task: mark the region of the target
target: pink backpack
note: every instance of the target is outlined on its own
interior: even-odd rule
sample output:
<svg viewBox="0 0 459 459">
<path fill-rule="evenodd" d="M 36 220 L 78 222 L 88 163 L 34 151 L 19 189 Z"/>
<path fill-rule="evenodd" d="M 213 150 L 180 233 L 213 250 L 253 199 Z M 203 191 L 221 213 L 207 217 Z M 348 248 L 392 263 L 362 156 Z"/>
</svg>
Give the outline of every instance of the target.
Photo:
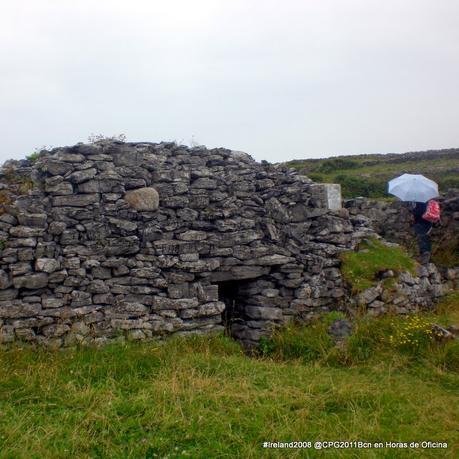
<svg viewBox="0 0 459 459">
<path fill-rule="evenodd" d="M 440 221 L 440 206 L 439 204 L 436 200 L 432 199 L 427 203 L 427 207 L 425 212 L 422 216 L 423 219 L 430 222 L 435 223 Z"/>
</svg>

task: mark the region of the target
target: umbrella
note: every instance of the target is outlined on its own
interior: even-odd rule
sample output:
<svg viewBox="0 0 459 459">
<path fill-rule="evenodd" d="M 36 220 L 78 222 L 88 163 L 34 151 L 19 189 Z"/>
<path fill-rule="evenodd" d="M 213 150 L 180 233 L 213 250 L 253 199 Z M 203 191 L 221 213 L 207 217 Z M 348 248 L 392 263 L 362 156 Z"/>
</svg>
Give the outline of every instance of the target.
<svg viewBox="0 0 459 459">
<path fill-rule="evenodd" d="M 388 182 L 388 193 L 392 194 L 404 201 L 426 202 L 433 198 L 439 196 L 438 187 L 437 183 L 421 175 L 415 174 L 404 174 Z"/>
</svg>

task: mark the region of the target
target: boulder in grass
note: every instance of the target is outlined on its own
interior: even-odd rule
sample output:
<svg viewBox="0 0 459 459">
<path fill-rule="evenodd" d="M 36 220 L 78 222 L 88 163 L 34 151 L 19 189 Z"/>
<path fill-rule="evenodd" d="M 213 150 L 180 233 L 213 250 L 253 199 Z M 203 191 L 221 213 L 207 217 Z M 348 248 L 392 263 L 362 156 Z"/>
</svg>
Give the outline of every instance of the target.
<svg viewBox="0 0 459 459">
<path fill-rule="evenodd" d="M 353 329 L 352 325 L 348 320 L 344 319 L 336 319 L 328 328 L 328 332 L 337 345 L 343 344 L 347 337 L 351 334 Z"/>
<path fill-rule="evenodd" d="M 446 341 L 451 340 L 455 338 L 455 336 L 453 332 L 437 324 L 432 324 L 431 328 L 435 338 L 439 341 Z"/>
</svg>

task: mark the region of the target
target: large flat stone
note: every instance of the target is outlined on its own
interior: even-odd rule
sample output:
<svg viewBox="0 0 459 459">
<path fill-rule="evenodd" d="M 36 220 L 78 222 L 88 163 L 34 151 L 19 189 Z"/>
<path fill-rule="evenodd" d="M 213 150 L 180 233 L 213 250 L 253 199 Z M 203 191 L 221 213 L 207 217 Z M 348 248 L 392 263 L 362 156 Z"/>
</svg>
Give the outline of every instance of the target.
<svg viewBox="0 0 459 459">
<path fill-rule="evenodd" d="M 13 284 L 15 288 L 37 289 L 42 288 L 47 286 L 48 282 L 48 274 L 44 273 L 38 273 L 34 274 L 30 274 L 13 278 Z"/>
<path fill-rule="evenodd" d="M 270 269 L 269 267 L 255 266 L 235 266 L 230 270 L 226 271 L 222 271 L 212 272 L 210 276 L 211 282 L 221 282 L 233 280 L 251 279 L 259 277 L 265 275 L 269 273 Z"/>
<path fill-rule="evenodd" d="M 95 193 L 91 194 L 83 194 L 75 195 L 57 196 L 53 197 L 53 205 L 59 207 L 61 206 L 66 207 L 66 206 L 73 207 L 85 207 L 95 203 L 99 202 L 100 198 L 99 193 Z"/>
<path fill-rule="evenodd" d="M 249 318 L 257 320 L 282 320 L 283 315 L 282 314 L 282 310 L 278 308 L 259 306 L 248 306 L 244 308 L 245 313 Z"/>
</svg>

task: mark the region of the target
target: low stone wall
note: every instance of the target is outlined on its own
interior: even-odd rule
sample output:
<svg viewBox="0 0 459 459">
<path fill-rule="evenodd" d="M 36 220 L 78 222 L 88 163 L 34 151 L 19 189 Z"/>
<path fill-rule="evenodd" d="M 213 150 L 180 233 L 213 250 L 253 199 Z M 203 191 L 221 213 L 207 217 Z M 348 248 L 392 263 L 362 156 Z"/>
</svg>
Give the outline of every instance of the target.
<svg viewBox="0 0 459 459">
<path fill-rule="evenodd" d="M 349 309 L 351 312 L 365 310 L 371 315 L 380 315 L 389 312 L 399 314 L 405 314 L 417 312 L 423 310 L 430 309 L 435 305 L 435 301 L 443 295 L 450 289 L 454 287 L 451 280 L 449 283 L 445 281 L 435 265 L 431 263 L 425 266 L 417 266 L 415 273 L 403 272 L 396 276 L 391 270 L 380 273 L 381 280 L 374 286 L 352 297 L 349 303 Z"/>
</svg>

